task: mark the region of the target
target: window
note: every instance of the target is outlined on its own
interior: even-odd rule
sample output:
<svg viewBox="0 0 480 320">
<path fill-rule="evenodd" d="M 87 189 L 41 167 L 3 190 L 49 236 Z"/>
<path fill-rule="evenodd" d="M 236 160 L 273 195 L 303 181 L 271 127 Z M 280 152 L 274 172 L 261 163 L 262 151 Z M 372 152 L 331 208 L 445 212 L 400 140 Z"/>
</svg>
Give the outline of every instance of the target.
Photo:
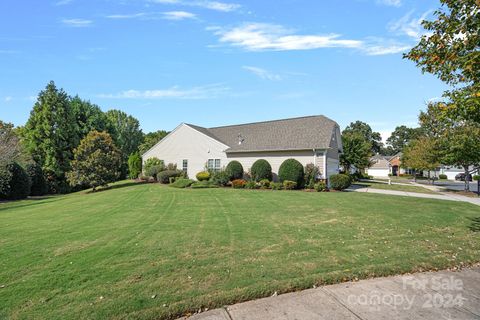
<svg viewBox="0 0 480 320">
<path fill-rule="evenodd" d="M 208 159 L 207 166 L 208 169 L 211 170 L 216 171 L 220 171 L 221 167 L 221 160 L 219 159 Z"/>
<path fill-rule="evenodd" d="M 182 168 L 184 172 L 187 172 L 188 170 L 188 160 L 183 160 Z"/>
</svg>

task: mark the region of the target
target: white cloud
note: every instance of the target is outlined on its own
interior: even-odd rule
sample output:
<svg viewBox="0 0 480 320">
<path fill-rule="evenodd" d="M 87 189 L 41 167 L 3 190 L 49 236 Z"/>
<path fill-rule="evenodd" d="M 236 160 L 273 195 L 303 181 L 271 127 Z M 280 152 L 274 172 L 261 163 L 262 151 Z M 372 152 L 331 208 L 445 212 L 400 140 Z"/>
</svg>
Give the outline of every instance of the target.
<svg viewBox="0 0 480 320">
<path fill-rule="evenodd" d="M 92 20 L 80 19 L 63 19 L 62 22 L 64 24 L 71 27 L 87 27 L 91 26 L 93 22 Z"/>
<path fill-rule="evenodd" d="M 430 15 L 432 11 L 428 11 L 423 14 L 419 17 L 412 17 L 414 11 L 410 11 L 400 19 L 396 21 L 391 22 L 388 27 L 390 31 L 401 35 L 405 35 L 412 38 L 417 41 L 424 35 L 428 35 L 428 34 L 421 24 L 423 20 L 426 20 L 429 15 Z"/>
<path fill-rule="evenodd" d="M 13 100 L 13 97 L 9 96 L 6 96 L 4 99 L 5 102 L 7 103 Z"/>
<path fill-rule="evenodd" d="M 152 2 L 162 4 L 179 5 L 183 6 L 187 6 L 198 7 L 218 11 L 225 12 L 229 12 L 237 10 L 242 6 L 240 4 L 232 3 L 228 3 L 216 1 L 200 0 L 196 1 L 174 0 L 149 0 Z"/>
<path fill-rule="evenodd" d="M 59 1 L 58 1 L 54 4 L 58 6 L 64 5 L 67 5 L 73 2 L 73 0 L 61 0 Z"/>
<path fill-rule="evenodd" d="M 229 91 L 229 88 L 218 84 L 211 84 L 213 85 L 199 86 L 188 89 L 182 89 L 177 86 L 165 89 L 145 90 L 146 91 L 134 90 L 128 90 L 115 94 L 101 94 L 97 96 L 101 98 L 122 99 L 193 99 L 191 100 L 200 99 L 204 99 L 215 98 Z"/>
<path fill-rule="evenodd" d="M 139 13 L 129 14 L 116 14 L 104 16 L 107 18 L 110 19 L 131 19 L 144 17 L 147 14 L 143 12 Z"/>
<path fill-rule="evenodd" d="M 401 53 L 405 52 L 411 48 L 411 46 L 407 45 L 398 45 L 392 44 L 394 45 L 373 45 L 365 46 L 362 50 L 368 55 L 376 56 L 380 55 L 384 55 Z"/>
<path fill-rule="evenodd" d="M 192 13 L 184 11 L 168 11 L 170 12 L 165 12 L 163 13 L 164 19 L 171 20 L 179 20 L 192 19 L 196 19 L 196 15 Z"/>
<path fill-rule="evenodd" d="M 265 80 L 278 81 L 282 80 L 282 78 L 280 75 L 272 73 L 264 69 L 258 67 L 250 66 L 243 66 L 242 68 Z"/>
<path fill-rule="evenodd" d="M 379 4 L 381 4 L 389 6 L 400 7 L 402 4 L 402 0 L 377 0 L 376 2 Z"/>
</svg>

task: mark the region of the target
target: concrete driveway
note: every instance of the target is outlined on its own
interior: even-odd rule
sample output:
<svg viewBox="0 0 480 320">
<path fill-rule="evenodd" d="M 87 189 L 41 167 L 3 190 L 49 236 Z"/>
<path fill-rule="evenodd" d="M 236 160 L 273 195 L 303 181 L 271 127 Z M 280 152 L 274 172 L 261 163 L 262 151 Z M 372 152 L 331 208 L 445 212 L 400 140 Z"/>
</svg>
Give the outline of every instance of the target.
<svg viewBox="0 0 480 320">
<path fill-rule="evenodd" d="M 446 188 L 450 190 L 459 191 L 463 191 L 464 189 L 464 182 L 462 181 L 453 181 L 449 180 L 447 181 L 437 181 L 435 182 L 435 186 L 445 187 Z M 472 182 L 470 182 L 470 190 L 474 192 L 478 192 L 478 185 L 476 181 Z M 417 183 L 422 184 L 429 184 L 429 182 L 424 180 L 417 180 Z"/>
</svg>

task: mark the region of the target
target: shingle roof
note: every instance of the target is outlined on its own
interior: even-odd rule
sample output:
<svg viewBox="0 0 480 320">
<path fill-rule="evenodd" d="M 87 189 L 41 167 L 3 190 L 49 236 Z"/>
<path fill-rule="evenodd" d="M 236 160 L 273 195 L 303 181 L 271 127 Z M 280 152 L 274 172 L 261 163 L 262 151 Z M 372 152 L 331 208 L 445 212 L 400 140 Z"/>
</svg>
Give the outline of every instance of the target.
<svg viewBox="0 0 480 320">
<path fill-rule="evenodd" d="M 210 128 L 205 128 L 188 124 L 187 125 L 223 143 L 230 147 L 226 151 L 227 153 L 238 152 L 292 150 L 328 149 L 330 145 L 331 139 L 335 129 L 338 125 L 336 122 L 324 116 L 310 116 L 305 117 L 244 124 Z"/>
</svg>

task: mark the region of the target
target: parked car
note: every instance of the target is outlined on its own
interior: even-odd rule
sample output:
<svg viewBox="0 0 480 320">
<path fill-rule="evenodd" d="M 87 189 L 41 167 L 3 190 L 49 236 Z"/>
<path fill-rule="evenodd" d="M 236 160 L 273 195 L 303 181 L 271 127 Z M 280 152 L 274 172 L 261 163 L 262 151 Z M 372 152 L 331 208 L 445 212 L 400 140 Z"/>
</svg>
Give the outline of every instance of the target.
<svg viewBox="0 0 480 320">
<path fill-rule="evenodd" d="M 460 181 L 465 181 L 467 177 L 467 181 L 472 181 L 472 175 L 468 174 L 467 176 L 465 173 L 460 173 L 455 176 L 455 180 Z"/>
</svg>

